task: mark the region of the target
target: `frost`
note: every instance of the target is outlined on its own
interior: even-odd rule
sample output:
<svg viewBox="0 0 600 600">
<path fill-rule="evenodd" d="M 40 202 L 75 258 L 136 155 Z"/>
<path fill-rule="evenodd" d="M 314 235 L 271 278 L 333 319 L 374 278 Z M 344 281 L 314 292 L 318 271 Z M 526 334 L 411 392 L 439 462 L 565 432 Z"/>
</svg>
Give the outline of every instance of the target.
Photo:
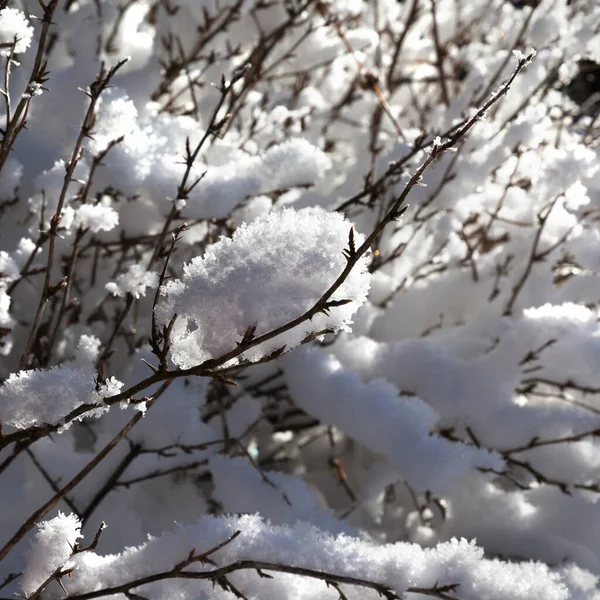
<svg viewBox="0 0 600 600">
<path fill-rule="evenodd" d="M 79 405 L 94 402 L 95 375 L 92 369 L 83 370 L 60 366 L 45 371 L 39 370 L 22 371 L 10 375 L 0 389 L 0 423 L 21 429 L 45 423 L 54 424 L 58 422 Z"/>
<path fill-rule="evenodd" d="M 190 367 L 234 349 L 249 327 L 256 326 L 255 337 L 269 332 L 300 316 L 312 308 L 343 271 L 346 261 L 343 251 L 347 245 L 351 225 L 341 215 L 317 209 L 292 210 L 287 209 L 238 228 L 231 239 L 223 238 L 209 248 L 203 257 L 197 257 L 184 267 L 184 277 L 180 280 L 168 282 L 162 289 L 163 298 L 156 311 L 166 323 L 175 312 L 178 316 L 173 333 L 172 358 L 180 367 Z M 326 328 L 347 329 L 354 313 L 365 300 L 369 284 L 369 276 L 366 272 L 366 259 L 362 258 L 347 278 L 332 296 L 331 300 L 351 300 L 346 304 L 332 308 L 329 314 L 317 314 L 312 319 L 277 336 L 270 341 L 245 353 L 252 361 L 284 345 L 291 348 L 297 345 L 309 334 Z M 356 245 L 362 243 L 362 236 L 356 235 Z"/>
<path fill-rule="evenodd" d="M 10 283 L 20 278 L 22 268 L 27 262 L 30 256 L 35 253 L 36 247 L 30 238 L 21 238 L 15 251 L 10 254 L 5 251 L 0 251 L 0 282 Z"/>
<path fill-rule="evenodd" d="M 44 91 L 44 87 L 40 83 L 36 82 L 31 82 L 28 86 L 26 90 L 21 97 L 25 98 L 29 98 L 42 95 Z"/>
<path fill-rule="evenodd" d="M 35 178 L 34 183 L 35 193 L 28 198 L 30 210 L 37 215 L 44 214 L 47 222 L 57 209 L 59 197 L 64 184 L 65 164 L 62 159 L 56 161 L 52 167 L 44 171 Z M 79 161 L 74 172 L 74 179 L 69 183 L 61 217 L 61 228 L 69 229 L 72 224 L 74 214 L 73 209 L 69 204 L 75 192 L 76 182 L 84 180 L 86 173 L 86 167 L 84 161 Z"/>
<path fill-rule="evenodd" d="M 17 250 L 15 252 L 14 257 L 17 264 L 21 267 L 26 263 L 30 256 L 35 253 L 36 249 L 35 243 L 29 238 L 21 238 L 18 244 Z M 37 250 L 39 251 L 39 247 Z"/>
</svg>

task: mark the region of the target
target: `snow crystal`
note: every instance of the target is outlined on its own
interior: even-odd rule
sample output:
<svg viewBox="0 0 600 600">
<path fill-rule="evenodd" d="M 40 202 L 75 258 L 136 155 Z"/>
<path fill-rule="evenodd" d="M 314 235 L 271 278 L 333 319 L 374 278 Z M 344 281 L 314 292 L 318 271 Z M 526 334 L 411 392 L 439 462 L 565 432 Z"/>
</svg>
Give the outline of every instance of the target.
<svg viewBox="0 0 600 600">
<path fill-rule="evenodd" d="M 218 164 L 209 164 L 202 179 L 191 194 L 188 204 L 189 214 L 194 217 L 199 218 L 209 215 L 213 217 L 225 216 L 235 207 L 241 204 L 249 197 L 288 189 L 296 186 L 305 187 L 314 185 L 323 178 L 325 173 L 331 166 L 331 161 L 325 153 L 302 138 L 294 138 L 277 145 L 272 146 L 262 155 L 251 155 L 240 152 L 231 152 L 228 160 Z M 215 150 L 210 154 L 214 161 Z"/>
<path fill-rule="evenodd" d="M 126 136 L 136 130 L 137 110 L 134 103 L 123 92 L 113 89 L 108 89 L 100 99 L 100 105 L 98 109 L 93 138 L 87 141 L 91 151 L 96 154 L 101 152 L 113 141 L 121 136 Z"/>
<path fill-rule="evenodd" d="M 12 373 L 0 388 L 0 423 L 21 429 L 45 423 L 56 424 L 75 408 L 85 403 L 96 404 L 100 399 L 95 391 L 95 373 L 93 369 L 75 369 L 65 366 L 59 366 L 46 370 L 31 370 Z"/>
<path fill-rule="evenodd" d="M 9 354 L 12 348 L 13 343 L 10 333 L 16 323 L 9 313 L 11 298 L 6 292 L 6 286 L 0 281 L 0 354 L 5 356 Z"/>
<path fill-rule="evenodd" d="M 93 552 L 81 553 L 74 558 L 77 568 L 66 585 L 70 595 L 112 587 L 156 573 L 172 569 L 173 565 L 188 558 L 192 548 L 199 555 L 222 543 L 239 529 L 241 535 L 210 556 L 220 567 L 244 560 L 265 561 L 339 575 L 371 580 L 387 586 L 403 596 L 409 587 L 432 587 L 437 584 L 457 584 L 461 600 L 540 600 L 568 600 L 568 591 L 558 574 L 550 572 L 547 566 L 531 562 L 510 563 L 484 558 L 483 550 L 468 541 L 453 539 L 430 549 L 424 549 L 415 544 L 401 543 L 382 545 L 348 536 L 327 534 L 308 524 L 299 522 L 292 526 L 279 526 L 264 522 L 257 516 L 218 518 L 210 516 L 202 517 L 197 524 L 185 526 L 156 538 L 150 538 L 142 545 L 127 549 L 119 555 L 100 556 Z M 325 581 L 264 571 L 273 578 L 258 577 L 254 569 L 236 572 L 235 585 L 248 597 L 259 597 L 265 600 L 291 600 L 296 597 L 305 600 L 333 600 L 340 597 L 338 592 L 326 586 Z M 157 600 L 176 597 L 186 600 L 202 597 L 215 598 L 212 580 L 193 580 L 193 587 L 175 579 L 168 579 L 168 586 L 162 586 L 160 582 L 136 591 Z M 374 591 L 344 584 L 343 592 L 370 600 L 381 597 Z M 197 570 L 212 571 L 215 567 L 198 563 Z"/>
<path fill-rule="evenodd" d="M 24 53 L 30 46 L 34 31 L 28 20 L 23 12 L 17 9 L 9 8 L 4 8 L 0 13 L 0 44 L 8 44 L 12 45 L 15 41 L 14 54 Z M 0 56 L 8 57 L 11 53 L 11 48 L 7 47 L 0 49 Z"/>
<path fill-rule="evenodd" d="M 97 393 L 100 398 L 109 398 L 112 396 L 119 394 L 123 387 L 123 383 L 119 381 L 116 377 L 112 376 L 98 385 Z"/>
<path fill-rule="evenodd" d="M 22 429 L 43 424 L 59 424 L 63 418 L 76 408 L 84 404 L 101 404 L 103 398 L 118 393 L 122 385 L 117 379 L 111 378 L 96 390 L 96 373 L 93 362 L 88 359 L 94 352 L 94 340 L 84 336 L 76 353 L 77 359 L 47 370 L 29 370 L 11 374 L 0 388 L 0 424 Z M 109 409 L 100 405 L 95 411 L 85 413 L 89 416 L 98 416 Z"/>
<path fill-rule="evenodd" d="M 178 314 L 172 338 L 172 358 L 181 367 L 190 367 L 234 349 L 249 327 L 256 326 L 255 336 L 259 336 L 287 323 L 311 309 L 342 272 L 347 262 L 342 252 L 347 246 L 351 224 L 341 215 L 314 208 L 297 211 L 287 209 L 237 229 L 232 238 L 224 238 L 208 248 L 204 256 L 195 258 L 185 266 L 183 279 L 167 282 L 162 291 L 164 296 L 156 310 L 165 323 L 174 312 Z M 327 328 L 347 328 L 353 314 L 365 300 L 369 283 L 364 256 L 330 300 L 350 299 L 351 303 L 331 308 L 330 315 L 318 314 L 308 321 L 247 352 L 247 356 L 254 360 L 285 344 L 289 348 L 296 346 L 309 334 Z M 357 234 L 355 244 L 360 244 L 363 238 Z"/>
<path fill-rule="evenodd" d="M 116 282 L 110 282 L 106 284 L 106 290 L 115 296 L 124 296 L 129 292 L 137 299 L 146 294 L 146 288 L 155 289 L 158 285 L 159 279 L 157 273 L 146 270 L 146 267 L 142 264 L 134 264 L 129 267 L 127 271 L 116 278 Z"/>
<path fill-rule="evenodd" d="M 15 260 L 11 256 L 11 255 L 4 251 L 0 251 L 0 280 L 6 282 L 10 282 L 20 277 L 20 270 Z"/>
<path fill-rule="evenodd" d="M 16 250 L 14 254 L 14 258 L 19 267 L 23 267 L 26 263 L 31 255 L 36 249 L 36 245 L 34 241 L 29 238 L 21 238 L 19 242 Z M 38 247 L 38 253 L 40 250 Z"/>
<path fill-rule="evenodd" d="M 11 254 L 5 251 L 0 251 L 0 282 L 9 283 L 21 277 L 21 269 L 26 263 L 29 257 L 34 251 L 36 247 L 32 240 L 28 238 L 21 238 L 15 251 Z"/>
<path fill-rule="evenodd" d="M 75 352 L 74 360 L 82 366 L 91 364 L 98 359 L 101 342 L 97 337 L 86 335 L 82 335 L 79 340 L 79 342 Z"/>
<path fill-rule="evenodd" d="M 325 171 L 331 167 L 331 162 L 327 156 L 307 141 L 300 138 L 294 138 L 276 146 L 271 147 L 265 154 L 261 166 L 262 173 L 263 187 L 271 186 L 264 191 L 290 188 L 294 186 L 305 186 L 312 185 L 323 177 Z"/>
<path fill-rule="evenodd" d="M 109 231 L 118 225 L 119 220 L 119 216 L 117 212 L 109 206 L 85 204 L 75 210 L 74 225 L 88 228 L 94 233 L 101 231 Z"/>
<path fill-rule="evenodd" d="M 71 567 L 70 561 L 76 541 L 82 537 L 80 533 L 81 523 L 74 514 L 66 515 L 60 512 L 55 518 L 38 524 L 36 533 L 27 556 L 27 563 L 21 579 L 21 589 L 28 596 L 34 592 L 52 575 L 59 569 Z"/>
</svg>

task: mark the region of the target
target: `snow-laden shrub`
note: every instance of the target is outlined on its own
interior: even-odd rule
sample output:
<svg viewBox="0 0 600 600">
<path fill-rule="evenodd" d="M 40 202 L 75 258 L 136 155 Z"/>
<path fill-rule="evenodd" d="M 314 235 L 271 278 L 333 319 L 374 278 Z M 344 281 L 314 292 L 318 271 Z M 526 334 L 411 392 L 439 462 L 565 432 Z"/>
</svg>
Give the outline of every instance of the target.
<svg viewBox="0 0 600 600">
<path fill-rule="evenodd" d="M 273 0 L 64 0 L 0 2 L 0 466 L 0 589 L 3 597 L 157 599 L 439 598 L 445 600 L 599 600 L 600 596 L 600 335 L 599 4 L 594 0 L 403 0 Z"/>
</svg>

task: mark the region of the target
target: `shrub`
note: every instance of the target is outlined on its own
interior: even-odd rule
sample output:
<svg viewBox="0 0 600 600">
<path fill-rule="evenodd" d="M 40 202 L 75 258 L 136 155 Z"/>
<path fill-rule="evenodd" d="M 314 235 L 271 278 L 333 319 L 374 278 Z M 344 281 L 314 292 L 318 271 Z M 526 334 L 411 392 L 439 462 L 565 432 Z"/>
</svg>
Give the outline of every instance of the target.
<svg viewBox="0 0 600 600">
<path fill-rule="evenodd" d="M 2 594 L 44 599 L 359 598 L 471 600 L 599 599 L 600 387 L 599 141 L 597 84 L 600 7 L 594 0 L 460 1 L 454 0 L 39 0 L 0 0 L 0 62 L 3 67 L 0 158 L 0 583 Z"/>
</svg>

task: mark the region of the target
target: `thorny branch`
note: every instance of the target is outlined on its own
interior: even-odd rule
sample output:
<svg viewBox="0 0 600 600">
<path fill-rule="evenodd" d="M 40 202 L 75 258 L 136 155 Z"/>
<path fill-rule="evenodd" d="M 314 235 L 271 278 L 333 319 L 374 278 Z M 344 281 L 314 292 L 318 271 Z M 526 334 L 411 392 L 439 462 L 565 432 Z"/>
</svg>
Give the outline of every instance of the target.
<svg viewBox="0 0 600 600">
<path fill-rule="evenodd" d="M 85 593 L 69 595 L 70 600 L 89 600 L 117 594 L 124 594 L 130 597 L 138 597 L 133 590 L 152 583 L 172 579 L 209 580 L 226 591 L 232 591 L 238 598 L 246 598 L 242 590 L 237 589 L 227 577 L 237 571 L 255 571 L 261 577 L 269 580 L 274 577 L 267 572 L 290 574 L 322 581 L 328 586 L 334 587 L 340 594 L 340 598 L 345 598 L 339 586 L 343 585 L 373 590 L 387 600 L 400 600 L 401 596 L 388 585 L 356 577 L 331 573 L 321 570 L 265 561 L 239 560 L 219 568 L 212 556 L 224 547 L 232 543 L 243 532 L 236 530 L 230 537 L 202 554 L 196 554 L 195 548 L 191 550 L 187 558 L 176 564 L 172 569 L 143 577 L 118 585 Z M 409 586 L 405 591 L 412 594 L 420 594 L 444 600 L 459 600 L 454 594 L 459 586 L 455 584 L 441 585 L 437 583 L 430 587 Z M 216 567 L 207 571 L 187 570 L 191 566 L 208 565 Z"/>
<path fill-rule="evenodd" d="M 35 59 L 26 89 L 10 118 L 10 110 L 7 110 L 7 123 L 0 147 L 0 173 L 4 167 L 19 133 L 25 128 L 30 104 L 32 97 L 43 90 L 43 85 L 50 77 L 44 57 L 47 50 L 50 27 L 53 23 L 52 19 L 59 0 L 50 0 L 46 3 L 37 0 L 43 11 L 43 15 L 40 19 L 42 25 Z M 10 75 L 7 70 L 5 80 L 5 97 L 7 104 L 7 108 L 10 108 L 6 78 Z"/>
<path fill-rule="evenodd" d="M 246 341 L 217 359 L 210 359 L 192 368 L 171 370 L 164 372 L 158 371 L 124 391 L 105 400 L 107 406 L 129 399 L 150 386 L 162 381 L 191 376 L 215 377 L 228 372 L 232 368 L 222 368 L 223 365 L 242 356 L 246 351 L 283 333 L 307 321 L 320 312 L 329 310 L 344 301 L 331 301 L 331 297 L 346 279 L 360 258 L 370 250 L 373 243 L 388 224 L 398 219 L 406 209 L 405 202 L 412 189 L 421 183 L 422 175 L 433 162 L 456 146 L 493 105 L 506 94 L 514 80 L 522 70 L 533 58 L 532 54 L 519 59 L 516 69 L 511 76 L 489 100 L 474 113 L 472 117 L 459 127 L 455 127 L 453 132 L 445 142 L 438 139 L 434 141 L 423 162 L 406 184 L 404 190 L 392 204 L 385 215 L 376 225 L 359 248 L 352 249 L 353 231 L 350 232 L 349 249 L 346 255 L 347 263 L 343 271 L 324 293 L 314 306 L 303 314 L 275 329 Z M 31 442 L 55 430 L 58 426 L 43 425 L 0 436 L 0 448 L 12 443 L 24 441 Z M 65 424 L 81 416 L 93 409 L 97 405 L 82 405 L 73 410 L 70 414 L 65 416 Z M 278 356 L 286 350 L 284 346 L 262 360 L 269 360 Z M 245 365 L 243 359 L 240 364 Z"/>
<path fill-rule="evenodd" d="M 104 459 L 117 445 L 135 426 L 143 416 L 144 412 L 137 412 L 115 436 L 96 454 L 94 458 L 67 483 L 60 489 L 50 499 L 27 518 L 18 530 L 5 544 L 0 550 L 0 561 L 3 560 L 13 547 L 70 492 L 77 487 L 82 480 L 98 466 Z M 146 404 L 146 408 L 148 411 L 170 384 L 171 383 L 167 380 L 154 396 L 153 398 L 148 400 Z"/>
<path fill-rule="evenodd" d="M 171 331 L 177 315 L 167 326 L 159 328 L 153 318 L 150 339 L 151 346 L 158 361 L 158 366 L 148 365 L 153 371 L 152 375 L 120 394 L 108 399 L 107 404 L 112 405 L 124 400 L 143 401 L 133 397 L 155 384 L 164 382 L 164 390 L 174 379 L 189 376 L 209 377 L 220 388 L 243 383 L 246 368 L 275 359 L 286 351 L 285 345 L 256 363 L 245 360 L 244 355 L 247 350 L 288 330 L 310 319 L 317 313 L 333 310 L 346 301 L 331 299 L 359 258 L 371 250 L 378 251 L 384 229 L 403 214 L 410 192 L 421 183 L 422 176 L 429 166 L 448 151 L 457 151 L 448 162 L 444 175 L 427 200 L 421 204 L 413 217 L 414 232 L 408 242 L 402 242 L 386 256 L 375 256 L 370 268 L 372 272 L 402 257 L 411 242 L 414 247 L 419 231 L 426 231 L 426 225 L 439 214 L 439 210 L 426 211 L 453 176 L 465 134 L 494 104 L 505 93 L 517 74 L 531 57 L 520 60 L 516 71 L 507 83 L 473 116 L 454 124 L 438 136 L 429 132 L 417 139 L 402 158 L 389 164 L 384 173 L 376 178 L 376 157 L 381 150 L 378 142 L 388 133 L 385 129 L 386 119 L 381 116 L 385 111 L 390 118 L 398 136 L 403 137 L 400 127 L 401 118 L 392 114 L 386 99 L 404 86 L 412 96 L 424 130 L 427 111 L 430 107 L 420 93 L 421 89 L 432 89 L 447 107 L 453 100 L 452 89 L 464 76 L 449 49 L 475 22 L 464 22 L 457 16 L 456 34 L 450 39 L 441 40 L 437 9 L 440 3 L 435 0 L 428 2 L 413 0 L 405 3 L 405 21 L 399 33 L 391 29 L 380 28 L 375 14 L 375 29 L 382 40 L 386 35 L 394 44 L 394 54 L 381 79 L 357 60 L 361 77 L 352 81 L 338 106 L 334 108 L 323 132 L 327 135 L 327 126 L 337 121 L 353 126 L 344 114 L 344 109 L 352 104 L 361 93 L 356 91 L 358 86 L 373 92 L 379 100 L 371 118 L 371 170 L 365 178 L 363 189 L 340 205 L 337 210 L 368 209 L 377 217 L 373 231 L 358 249 L 352 228 L 349 233 L 347 250 L 343 251 L 347 261 L 346 268 L 311 309 L 296 319 L 271 331 L 256 336 L 260 323 L 249 324 L 244 335 L 233 349 L 225 355 L 185 370 L 169 370 L 169 346 Z M 246 95 L 262 81 L 269 85 L 278 78 L 291 78 L 292 99 L 288 106 L 293 107 L 305 85 L 326 72 L 333 60 L 325 60 L 309 68 L 281 72 L 276 68 L 295 58 L 295 52 L 317 30 L 310 22 L 302 32 L 296 31 L 297 41 L 279 56 L 275 52 L 286 28 L 304 26 L 307 21 L 301 14 L 313 1 L 287 3 L 289 19 L 281 29 L 267 35 L 262 31 L 258 16 L 262 10 L 269 10 L 270 1 L 258 2 L 252 11 L 259 38 L 252 50 L 249 61 L 240 63 L 239 59 L 248 60 L 239 47 L 234 47 L 229 43 L 224 53 L 208 51 L 210 40 L 236 23 L 242 2 L 234 2 L 222 7 L 218 6 L 214 14 L 205 13 L 205 22 L 198 26 L 198 41 L 190 48 L 185 48 L 175 32 L 162 40 L 166 56 L 161 59 L 164 70 L 162 81 L 152 98 L 161 102 L 160 112 L 191 115 L 199 120 L 202 112 L 195 92 L 205 85 L 201 80 L 204 73 L 222 61 L 233 61 L 243 65 L 239 72 L 233 74 L 231 82 L 221 81 L 219 102 L 211 115 L 202 140 L 197 147 L 192 148 L 188 139 L 186 146 L 184 175 L 177 189 L 177 195 L 161 230 L 153 234 L 125 237 L 115 241 L 93 240 L 82 243 L 83 231 L 77 232 L 65 270 L 66 278 L 53 287 L 49 279 L 52 270 L 53 240 L 61 232 L 58 222 L 47 231 L 40 231 L 34 250 L 21 270 L 21 278 L 14 281 L 9 287 L 10 294 L 21 281 L 45 273 L 44 295 L 39 305 L 51 298 L 52 312 L 45 322 L 35 322 L 31 332 L 32 336 L 22 363 L 24 367 L 47 366 L 43 353 L 38 352 L 39 341 L 47 334 L 44 328 L 48 325 L 48 344 L 46 356 L 49 361 L 53 349 L 60 341 L 61 329 L 67 316 L 70 295 L 77 283 L 75 279 L 75 264 L 79 256 L 87 252 L 95 253 L 94 266 L 89 282 L 94 286 L 97 263 L 104 257 L 119 256 L 119 264 L 126 263 L 130 255 L 150 257 L 147 269 L 153 268 L 159 260 L 164 259 L 160 280 L 161 284 L 169 278 L 169 262 L 179 236 L 186 224 L 180 224 L 180 213 L 177 202 L 186 200 L 202 176 L 192 180 L 193 166 L 202 145 L 243 121 Z M 43 425 L 5 434 L 0 430 L 0 449 L 12 445 L 0 466 L 0 474 L 23 452 L 29 454 L 37 468 L 55 492 L 54 498 L 33 514 L 27 522 L 27 531 L 19 530 L 0 552 L 0 560 L 10 551 L 16 540 L 21 538 L 60 501 L 66 502 L 74 512 L 88 520 L 110 491 L 120 487 L 125 487 L 153 478 L 190 470 L 207 465 L 205 460 L 196 460 L 171 468 L 156 469 L 138 477 L 122 477 L 132 462 L 145 453 L 156 452 L 157 457 L 168 457 L 172 451 L 188 453 L 205 448 L 209 444 L 223 444 L 225 454 L 238 448 L 258 471 L 268 485 L 273 485 L 261 468 L 268 460 L 278 461 L 277 452 L 287 447 L 284 442 L 269 456 L 262 456 L 257 462 L 239 439 L 230 437 L 224 412 L 239 398 L 227 392 L 227 396 L 208 406 L 210 416 L 220 415 L 224 418 L 223 439 L 199 444 L 176 444 L 162 448 L 150 449 L 129 441 L 123 431 L 117 437 L 130 443 L 129 451 L 84 507 L 78 512 L 69 495 L 74 487 L 96 467 L 115 446 L 105 448 L 73 479 L 61 488 L 60 481 L 53 478 L 36 459 L 31 445 L 37 440 L 52 433 L 65 424 L 86 416 L 96 405 L 83 405 L 74 410 L 58 425 Z M 244 598 L 243 591 L 236 588 L 229 578 L 230 573 L 254 569 L 261 577 L 271 578 L 267 571 L 294 574 L 320 580 L 337 591 L 341 600 L 345 598 L 343 586 L 355 586 L 377 591 L 385 598 L 399 598 L 396 592 L 377 583 L 298 567 L 266 562 L 238 561 L 218 568 L 211 556 L 240 535 L 237 531 L 227 540 L 202 555 L 191 552 L 188 558 L 169 571 L 155 575 L 158 579 L 141 578 L 115 587 L 72 596 L 78 600 L 116 593 L 121 593 L 133 600 L 139 600 L 144 597 L 137 593 L 136 588 L 160 579 L 185 578 L 206 579 L 239 597 Z M 576 489 L 599 492 L 600 484 L 587 482 L 569 484 L 547 476 L 530 457 L 538 448 L 594 440 L 600 434 L 597 428 L 551 438 L 534 437 L 522 444 L 500 451 L 506 462 L 507 469 L 496 474 L 523 489 L 529 489 L 532 481 L 558 487 L 564 494 Z M 308 435 L 299 447 L 315 438 L 327 435 L 315 420 L 295 407 L 286 384 L 276 381 L 282 374 L 278 369 L 273 375 L 265 375 L 262 380 L 244 387 L 245 391 L 262 400 L 268 399 L 268 405 L 261 418 L 272 419 L 273 431 L 298 432 L 308 428 Z M 461 224 L 462 228 L 459 235 L 465 246 L 465 257 L 460 266 L 470 268 L 474 283 L 480 279 L 477 255 L 489 252 L 508 240 L 508 234 L 497 236 L 491 233 L 493 224 L 505 223 L 499 213 L 505 196 L 502 196 L 494 213 L 488 213 L 489 222 L 482 224 L 469 216 Z M 406 73 L 401 55 L 412 27 L 425 11 L 433 20 L 431 31 L 436 60 L 427 64 L 436 74 L 421 79 Z M 577 399 L 588 394 L 600 394 L 600 389 L 570 380 L 552 380 L 533 376 L 523 380 L 515 393 L 530 397 L 543 395 L 584 408 L 593 414 L 600 414 L 600 410 Z M 539 249 L 545 221 L 552 210 L 552 205 L 547 212 L 545 207 L 539 215 L 537 234 L 525 271 L 514 287 L 505 307 L 507 315 L 511 314 L 517 304 L 535 263 L 540 262 L 565 242 L 572 229 L 561 236 L 551 247 Z M 17 135 L 25 126 L 32 94 L 23 96 L 15 112 L 6 93 L 6 132 L 0 150 L 0 170 L 8 155 L 4 144 L 13 144 Z M 134 337 L 133 326 L 130 333 L 123 325 L 129 313 L 138 309 L 132 298 L 128 298 L 114 321 L 113 329 L 108 328 L 108 343 L 103 346 L 102 362 L 109 358 L 112 347 L 120 336 L 127 341 L 131 352 L 148 340 Z M 396 293 L 407 288 L 410 283 L 443 271 L 446 266 L 435 261 L 445 251 L 447 240 L 444 240 L 417 264 L 406 279 L 381 304 L 387 305 Z M 536 6 L 533 2 L 520 30 L 513 44 L 507 49 L 506 56 L 486 85 L 478 89 L 476 104 L 483 101 L 502 76 L 514 49 L 521 45 Z M 44 59 L 44 45 L 47 50 L 51 43 L 46 37 L 52 21 L 46 17 L 46 10 L 54 10 L 57 1 L 39 2 L 45 10 L 38 53 L 30 81 L 42 85 L 48 74 Z M 324 27 L 330 27 L 336 33 L 348 52 L 353 53 L 352 47 L 345 36 L 346 26 L 325 3 L 316 2 L 317 9 L 325 18 Z M 457 584 L 438 585 L 430 587 L 411 587 L 403 592 L 449 600 L 456 600 Z M 548 70 L 548 74 L 515 111 L 505 121 L 501 130 L 514 121 L 517 115 L 536 96 L 545 94 L 557 76 L 558 68 Z M 129 8 L 136 3 L 132 0 L 118 7 L 118 16 L 107 39 L 102 45 L 109 54 L 116 51 L 115 43 L 119 28 Z M 205 240 L 199 247 L 203 247 L 222 232 L 229 233 L 233 230 L 231 215 L 224 219 L 210 223 Z M 399 197 L 392 193 L 393 186 L 400 181 L 408 164 L 422 154 L 424 161 L 407 183 Z M 514 265 L 514 256 L 500 256 L 494 289 L 489 297 L 490 303 L 500 292 L 500 280 L 507 275 L 509 266 Z M 332 453 L 331 464 L 351 500 L 356 504 L 356 497 L 346 478 L 343 460 Z M 432 498 L 430 492 L 425 492 L 426 503 L 415 494 L 415 505 L 423 524 L 429 524 L 424 515 L 430 504 L 443 507 L 443 500 Z M 158 0 L 153 3 L 147 22 L 155 24 L 158 11 L 176 11 L 178 7 L 169 0 Z M 520 363 L 527 375 L 538 367 L 535 362 L 545 345 L 530 352 Z M 47 265 L 39 268 L 33 263 L 37 252 L 48 240 L 51 247 Z M 53 578 L 62 586 L 61 578 L 72 573 L 58 569 L 36 593 L 40 592 Z M 90 192 L 94 166 L 85 185 L 78 193 L 83 202 Z M 213 565 L 215 569 L 203 572 L 184 570 L 196 562 L 202 565 Z M 448 323 L 446 315 L 440 314 L 438 323 L 424 330 L 423 336 Z M 473 430 L 467 425 L 466 434 L 473 445 L 484 448 Z M 332 333 L 329 329 L 308 334 L 303 343 L 313 342 L 315 338 Z M 8 93 L 11 57 L 7 57 L 4 88 Z M 249 140 L 259 129 L 252 122 L 248 132 L 239 131 Z M 88 548 L 73 549 L 79 552 L 95 548 L 99 541 L 101 528 Z M 88 322 L 104 319 L 101 304 Z M 10 573 L 0 585 L 0 590 L 20 575 Z M 451 431 L 443 432 L 449 440 L 465 442 Z M 596 117 L 588 125 L 584 138 L 590 138 Z M 238 74 L 241 81 L 233 94 L 231 87 Z M 337 140 L 325 138 L 325 146 L 334 145 Z M 11 207 L 8 202 L 0 203 L 0 218 L 5 206 Z M 64 8 L 66 13 L 74 3 L 67 0 Z M 521 186 L 527 183 L 513 183 L 511 179 L 504 192 L 512 185 Z M 151 407 L 161 392 L 147 402 Z M 22 104 L 20 119 L 14 120 Z M 159 290 L 156 291 L 153 306 L 157 303 Z M 518 156 L 521 150 L 515 146 L 514 153 Z M 74 164 L 75 151 L 68 167 Z M 402 121 L 405 131 L 409 124 Z M 0 0 L 0 9 L 6 4 Z M 275 203 L 278 194 L 272 194 Z M 237 361 L 233 366 L 224 364 Z M 231 100 L 226 107 L 226 97 Z M 178 102 L 183 99 L 183 104 L 178 107 Z M 229 405 L 220 401 L 225 398 Z M 383 65 L 376 61 L 377 68 Z M 317 436 L 312 435 L 316 428 Z"/>
<path fill-rule="evenodd" d="M 56 239 L 69 186 L 74 178 L 74 172 L 81 157 L 82 146 L 85 139 L 91 135 L 95 119 L 96 106 L 102 93 L 108 87 L 113 76 L 128 60 L 122 60 L 106 72 L 103 64 L 96 79 L 85 93 L 90 99 L 87 111 L 85 115 L 69 161 L 65 164 L 65 174 L 56 209 L 50 221 L 48 254 L 44 282 L 37 309 L 30 331 L 27 343 L 20 360 L 20 369 L 25 369 L 28 365 L 30 353 L 37 336 L 46 303 L 56 293 L 67 285 L 67 279 L 63 278 L 58 284 L 51 284 L 56 243 Z"/>
</svg>

